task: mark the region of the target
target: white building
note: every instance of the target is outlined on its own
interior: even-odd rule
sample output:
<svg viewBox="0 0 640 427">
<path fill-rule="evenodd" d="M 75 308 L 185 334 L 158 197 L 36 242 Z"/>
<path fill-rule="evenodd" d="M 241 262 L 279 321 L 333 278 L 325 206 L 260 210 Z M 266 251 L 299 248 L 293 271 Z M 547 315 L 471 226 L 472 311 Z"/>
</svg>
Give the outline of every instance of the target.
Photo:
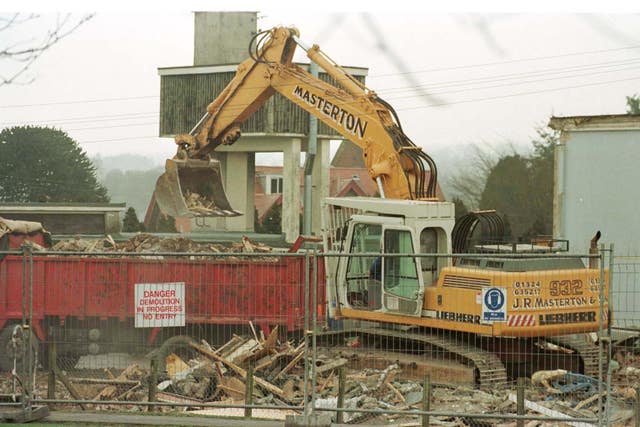
<svg viewBox="0 0 640 427">
<path fill-rule="evenodd" d="M 560 143 L 556 148 L 555 163 L 553 229 L 555 237 L 569 239 L 572 252 L 586 254 L 589 248 L 589 240 L 599 229 L 602 233 L 601 243 L 614 243 L 616 255 L 640 255 L 640 115 L 608 115 L 601 116 L 552 117 L 549 126 L 561 132 Z"/>
<path fill-rule="evenodd" d="M 561 131 L 560 144 L 556 147 L 555 158 L 554 202 L 554 236 L 567 239 L 571 242 L 571 252 L 583 254 L 588 252 L 590 238 L 600 229 L 602 236 L 601 241 L 607 249 L 611 243 L 615 246 L 611 275 L 611 300 L 613 307 L 615 327 L 634 327 L 640 325 L 640 123 L 640 115 L 608 115 L 606 116 L 552 117 L 550 123 L 551 128 Z"/>
</svg>

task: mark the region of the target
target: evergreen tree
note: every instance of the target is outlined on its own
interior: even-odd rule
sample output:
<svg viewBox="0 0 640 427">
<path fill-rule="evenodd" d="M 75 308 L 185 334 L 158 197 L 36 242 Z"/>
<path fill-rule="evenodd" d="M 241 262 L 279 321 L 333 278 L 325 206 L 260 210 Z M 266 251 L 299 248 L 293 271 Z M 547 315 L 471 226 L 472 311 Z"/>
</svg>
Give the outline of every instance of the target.
<svg viewBox="0 0 640 427">
<path fill-rule="evenodd" d="M 135 232 L 144 231 L 144 224 L 139 221 L 135 210 L 133 207 L 129 207 L 125 213 L 123 221 L 123 232 Z"/>
<path fill-rule="evenodd" d="M 260 232 L 270 234 L 281 234 L 282 232 L 281 222 L 282 212 L 282 205 L 278 203 L 274 203 L 265 216 L 262 222 Z"/>
<path fill-rule="evenodd" d="M 626 98 L 627 110 L 627 114 L 640 114 L 640 95 L 635 94 L 635 95 Z"/>
<path fill-rule="evenodd" d="M 98 182 L 94 165 L 80 146 L 63 131 L 44 127 L 23 126 L 3 129 L 0 133 L 0 202 L 26 203 L 31 202 L 62 202 L 97 203 L 109 201 L 106 188 Z"/>
</svg>

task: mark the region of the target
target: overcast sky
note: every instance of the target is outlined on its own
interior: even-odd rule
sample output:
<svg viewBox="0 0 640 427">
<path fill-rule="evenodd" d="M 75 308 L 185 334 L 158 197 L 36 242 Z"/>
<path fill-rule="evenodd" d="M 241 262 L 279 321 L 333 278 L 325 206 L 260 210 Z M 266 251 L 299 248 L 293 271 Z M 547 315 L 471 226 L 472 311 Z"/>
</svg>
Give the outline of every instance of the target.
<svg viewBox="0 0 640 427">
<path fill-rule="evenodd" d="M 296 25 L 306 43 L 316 43 L 339 64 L 369 68 L 368 86 L 395 107 L 407 135 L 427 151 L 464 150 L 468 143 L 499 143 L 527 144 L 538 126 L 546 124 L 551 116 L 615 114 L 625 113 L 625 96 L 640 92 L 640 14 L 621 3 L 611 10 L 595 10 L 596 14 L 585 14 L 585 9 L 548 6 L 542 10 L 530 9 L 513 10 L 500 4 L 480 10 L 451 3 L 448 9 L 407 8 L 391 11 L 382 7 L 369 8 L 370 14 L 363 15 L 357 1 L 348 9 L 336 2 L 310 3 L 295 2 L 295 6 L 265 1 L 263 9 L 260 4 L 234 2 L 234 10 L 258 10 L 260 30 L 278 25 Z M 56 126 L 68 132 L 91 156 L 127 153 L 143 154 L 159 158 L 170 157 L 175 150 L 171 140 L 158 138 L 159 85 L 158 68 L 193 65 L 193 11 L 212 9 L 217 2 L 198 3 L 180 2 L 184 10 L 166 7 L 129 10 L 117 2 L 98 9 L 96 16 L 43 55 L 24 77 L 32 83 L 0 86 L 0 127 L 27 124 Z M 43 38 L 45 25 L 26 26 L 3 32 L 2 43 Z M 43 22 L 52 23 L 56 16 L 47 3 L 23 5 L 24 1 L 13 6 L 13 10 L 43 11 Z M 16 66 L 0 57 L 0 74 L 7 74 Z M 78 20 L 82 15 L 82 8 L 65 6 Z"/>
</svg>

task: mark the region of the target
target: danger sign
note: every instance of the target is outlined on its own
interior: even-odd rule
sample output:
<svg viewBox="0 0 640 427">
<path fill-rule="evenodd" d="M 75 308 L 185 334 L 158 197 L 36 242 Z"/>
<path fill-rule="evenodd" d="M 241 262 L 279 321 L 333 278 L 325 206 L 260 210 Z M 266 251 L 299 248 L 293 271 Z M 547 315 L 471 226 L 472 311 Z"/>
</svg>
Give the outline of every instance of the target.
<svg viewBox="0 0 640 427">
<path fill-rule="evenodd" d="M 185 310 L 184 293 L 185 283 L 179 283 L 135 284 L 135 328 L 158 327 L 172 327 L 185 325 Z"/>
</svg>

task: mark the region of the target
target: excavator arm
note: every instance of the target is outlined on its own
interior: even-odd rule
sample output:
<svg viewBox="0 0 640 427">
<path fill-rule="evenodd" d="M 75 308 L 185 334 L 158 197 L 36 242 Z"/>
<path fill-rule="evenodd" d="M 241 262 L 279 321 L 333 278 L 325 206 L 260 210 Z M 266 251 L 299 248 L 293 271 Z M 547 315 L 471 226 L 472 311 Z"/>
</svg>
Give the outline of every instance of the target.
<svg viewBox="0 0 640 427">
<path fill-rule="evenodd" d="M 434 161 L 405 135 L 393 108 L 325 55 L 316 44 L 309 48 L 300 41 L 298 31 L 293 28 L 278 27 L 256 35 L 255 52 L 238 66 L 235 77 L 207 108 L 207 112 L 190 133 L 176 136 L 177 152 L 173 159 L 168 160 L 165 174 L 159 178 L 156 188 L 156 196 L 162 211 L 173 216 L 229 216 L 241 214 L 231 208 L 224 192 L 218 163 L 208 155 L 221 144 L 233 144 L 240 136 L 240 126 L 275 93 L 279 93 L 329 126 L 361 148 L 369 174 L 377 183 L 381 197 L 396 199 L 435 200 L 437 173 Z M 324 82 L 291 62 L 297 45 L 302 47 L 310 58 L 330 75 L 337 82 L 337 86 Z"/>
</svg>

